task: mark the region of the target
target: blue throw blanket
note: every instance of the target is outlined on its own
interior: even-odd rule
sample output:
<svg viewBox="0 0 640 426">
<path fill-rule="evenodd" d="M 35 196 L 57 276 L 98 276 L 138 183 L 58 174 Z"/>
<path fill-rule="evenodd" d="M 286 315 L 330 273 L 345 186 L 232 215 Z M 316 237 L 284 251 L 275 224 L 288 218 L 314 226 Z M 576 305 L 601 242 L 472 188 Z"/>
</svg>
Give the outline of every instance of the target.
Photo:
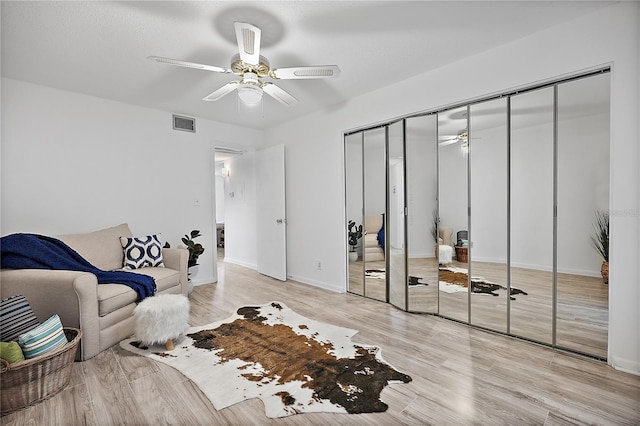
<svg viewBox="0 0 640 426">
<path fill-rule="evenodd" d="M 150 276 L 122 271 L 104 271 L 94 266 L 81 256 L 77 252 L 60 240 L 42 235 L 17 233 L 0 238 L 0 262 L 2 268 L 13 269 L 43 269 L 80 271 L 93 273 L 97 278 L 99 284 L 108 283 L 114 283 L 123 284 L 135 290 L 138 295 L 138 301 L 155 294 L 156 288 L 155 280 Z"/>
</svg>

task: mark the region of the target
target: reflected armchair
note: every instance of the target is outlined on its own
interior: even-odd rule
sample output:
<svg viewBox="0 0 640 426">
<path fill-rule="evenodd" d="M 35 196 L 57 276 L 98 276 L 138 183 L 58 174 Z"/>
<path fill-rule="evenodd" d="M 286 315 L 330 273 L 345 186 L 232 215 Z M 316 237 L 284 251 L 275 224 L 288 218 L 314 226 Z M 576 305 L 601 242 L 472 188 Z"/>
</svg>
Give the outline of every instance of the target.
<svg viewBox="0 0 640 426">
<path fill-rule="evenodd" d="M 365 216 L 364 231 L 364 249 L 366 261 L 371 261 L 384 260 L 384 250 L 380 245 L 378 239 L 378 234 L 383 226 L 383 215 L 375 215 L 373 216 Z"/>
</svg>

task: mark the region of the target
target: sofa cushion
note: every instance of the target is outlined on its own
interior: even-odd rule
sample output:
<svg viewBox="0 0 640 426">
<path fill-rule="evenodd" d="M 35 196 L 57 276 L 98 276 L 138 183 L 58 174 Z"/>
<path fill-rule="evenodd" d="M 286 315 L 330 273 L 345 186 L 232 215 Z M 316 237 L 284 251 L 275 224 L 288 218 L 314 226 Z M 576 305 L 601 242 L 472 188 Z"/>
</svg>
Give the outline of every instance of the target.
<svg viewBox="0 0 640 426">
<path fill-rule="evenodd" d="M 57 237 L 72 248 L 93 265 L 100 269 L 108 271 L 122 268 L 123 264 L 123 252 L 120 240 L 120 236 L 131 237 L 132 235 L 128 225 L 125 223 L 114 227 L 88 233 L 78 234 L 71 234 Z"/>
<path fill-rule="evenodd" d="M 97 287 L 99 316 L 104 316 L 121 308 L 137 301 L 137 294 L 130 288 L 124 285 L 118 284 L 99 284 Z M 179 284 L 180 272 L 172 269 L 163 267 L 148 267 L 143 269 L 131 270 L 126 270 L 127 272 L 147 275 L 153 277 L 156 283 L 157 288 L 156 293 L 162 292 Z"/>
<path fill-rule="evenodd" d="M 162 252 L 162 246 L 158 235 L 150 235 L 142 237 L 120 237 L 120 241 L 124 252 L 124 261 L 123 265 L 124 269 L 136 269 L 148 267 L 164 267 Z"/>
<path fill-rule="evenodd" d="M 131 288 L 121 284 L 100 284 L 97 286 L 98 304 L 98 316 L 104 316 L 123 307 L 136 302 L 138 298 L 136 292 Z"/>
<path fill-rule="evenodd" d="M 129 272 L 143 274 L 151 276 L 155 279 L 156 284 L 157 288 L 157 293 L 161 292 L 169 288 L 179 285 L 180 274 L 179 271 L 173 269 L 162 267 L 149 267 L 139 270 L 129 270 Z"/>
</svg>

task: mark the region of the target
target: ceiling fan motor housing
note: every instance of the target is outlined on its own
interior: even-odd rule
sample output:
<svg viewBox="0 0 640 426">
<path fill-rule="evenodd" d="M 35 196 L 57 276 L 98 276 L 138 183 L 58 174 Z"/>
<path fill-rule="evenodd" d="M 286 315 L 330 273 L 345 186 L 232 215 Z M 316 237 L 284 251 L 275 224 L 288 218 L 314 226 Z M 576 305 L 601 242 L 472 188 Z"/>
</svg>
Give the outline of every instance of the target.
<svg viewBox="0 0 640 426">
<path fill-rule="evenodd" d="M 260 77 L 265 77 L 269 76 L 273 77 L 270 72 L 271 71 L 269 61 L 264 57 L 260 55 L 260 59 L 259 63 L 255 65 L 246 63 L 239 58 L 241 57 L 237 54 L 232 57 L 230 69 L 234 74 L 242 76 L 246 73 L 253 73 Z"/>
</svg>

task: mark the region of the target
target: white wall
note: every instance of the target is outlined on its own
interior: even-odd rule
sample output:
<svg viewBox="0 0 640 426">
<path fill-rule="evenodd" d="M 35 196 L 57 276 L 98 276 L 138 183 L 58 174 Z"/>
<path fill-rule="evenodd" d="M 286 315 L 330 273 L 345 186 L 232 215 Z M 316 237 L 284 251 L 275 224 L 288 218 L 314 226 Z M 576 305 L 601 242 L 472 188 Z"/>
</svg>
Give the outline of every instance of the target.
<svg viewBox="0 0 640 426">
<path fill-rule="evenodd" d="M 224 223 L 225 201 L 225 191 L 224 187 L 225 181 L 225 177 L 216 173 L 215 176 L 215 213 L 216 223 Z"/>
<path fill-rule="evenodd" d="M 545 270 L 551 270 L 553 263 L 553 136 L 552 115 L 548 122 L 539 126 L 520 128 L 515 123 L 511 146 L 511 157 L 513 165 L 511 172 L 511 244 L 512 266 Z"/>
<path fill-rule="evenodd" d="M 375 216 L 383 214 L 386 209 L 386 163 L 385 146 L 386 142 L 384 129 L 378 129 L 365 132 L 364 137 L 364 158 L 363 162 L 364 172 L 364 200 L 365 216 Z"/>
<path fill-rule="evenodd" d="M 451 241 L 444 241 L 444 245 L 456 244 L 457 238 L 457 232 L 464 230 L 468 230 L 468 179 L 467 168 L 468 158 L 467 154 L 462 151 L 459 143 L 441 146 L 438 153 L 439 159 L 439 206 L 440 228 L 451 228 L 452 232 Z"/>
<path fill-rule="evenodd" d="M 596 210 L 609 211 L 609 146 L 607 142 L 610 134 L 608 114 L 599 114 L 595 116 L 581 117 L 569 120 L 564 120 L 559 123 L 559 138 L 558 155 L 559 159 L 558 178 L 558 268 L 559 272 L 599 276 L 602 259 L 592 246 L 590 238 L 594 233 L 593 225 Z"/>
<path fill-rule="evenodd" d="M 196 134 L 172 130 L 172 114 L 2 78 L 2 214 L 1 231 L 3 235 L 15 232 L 29 232 L 56 235 L 96 230 L 127 222 L 134 234 L 162 233 L 162 238 L 174 247 L 181 244 L 180 237 L 194 229 L 199 229 L 203 235 L 197 241 L 204 245 L 205 251 L 191 277 L 195 285 L 211 282 L 216 279 L 214 266 L 216 254 L 213 201 L 212 145 L 214 136 L 217 140 L 260 142 L 260 132 L 198 118 Z"/>
<path fill-rule="evenodd" d="M 571 22 L 510 43 L 451 65 L 374 92 L 310 116 L 286 124 L 266 132 L 268 146 L 285 142 L 287 154 L 287 215 L 289 219 L 288 238 L 288 262 L 290 273 L 302 279 L 313 278 L 314 284 L 333 289 L 346 289 L 346 239 L 344 203 L 344 180 L 342 171 L 343 145 L 343 132 L 404 115 L 457 103 L 608 64 L 612 65 L 611 196 L 611 241 L 609 362 L 618 368 L 640 374 L 640 275 L 638 242 L 640 235 L 638 202 L 639 136 L 638 122 L 640 89 L 638 84 L 640 40 L 640 3 L 623 2 Z M 312 259 L 323 259 L 325 267 L 321 272 L 313 269 Z"/>
<path fill-rule="evenodd" d="M 426 116 L 409 119 L 406 123 L 406 164 L 407 186 L 407 205 L 408 209 L 407 224 L 407 250 L 409 258 L 435 257 L 434 247 L 436 242 L 432 234 L 434 223 L 433 213 L 436 208 L 437 196 L 437 184 L 436 123 L 436 116 Z"/>
<path fill-rule="evenodd" d="M 471 230 L 470 237 L 472 244 L 471 257 L 472 261 L 506 263 L 507 257 L 507 150 L 506 115 L 502 126 L 482 130 L 474 128 L 474 108 L 472 108 L 471 131 L 472 139 L 470 144 L 471 178 Z"/>
</svg>

